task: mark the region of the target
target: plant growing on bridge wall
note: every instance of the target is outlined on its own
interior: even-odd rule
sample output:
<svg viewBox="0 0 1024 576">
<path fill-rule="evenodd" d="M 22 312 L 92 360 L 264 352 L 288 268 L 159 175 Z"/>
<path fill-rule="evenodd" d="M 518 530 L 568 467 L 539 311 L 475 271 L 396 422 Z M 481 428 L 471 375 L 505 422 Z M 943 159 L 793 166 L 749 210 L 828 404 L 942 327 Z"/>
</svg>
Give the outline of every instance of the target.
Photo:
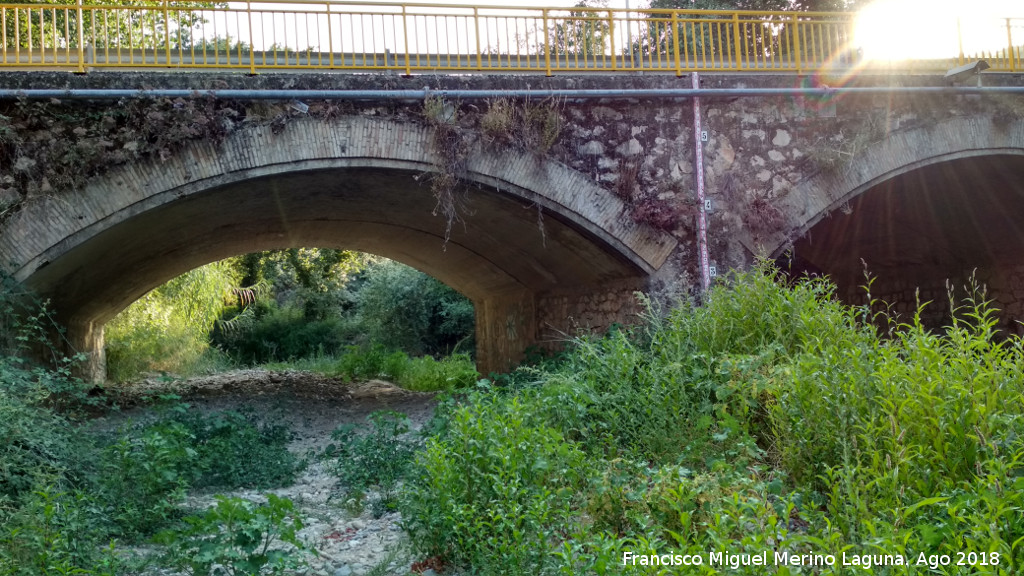
<svg viewBox="0 0 1024 576">
<path fill-rule="evenodd" d="M 458 113 L 456 106 L 440 97 L 430 96 L 424 100 L 423 115 L 432 130 L 432 142 L 434 150 L 436 174 L 431 175 L 431 190 L 437 201 L 433 214 L 440 214 L 445 220 L 445 243 L 450 237 L 452 225 L 461 220 L 460 213 L 463 209 L 464 194 L 459 192 L 459 187 L 466 170 L 466 164 L 469 148 L 469 142 L 457 123 Z"/>
<path fill-rule="evenodd" d="M 518 105 L 508 98 L 500 98 L 490 102 L 487 109 L 480 117 L 479 124 L 485 143 L 511 145 L 539 155 L 547 154 L 558 141 L 565 123 L 562 115 L 560 101 L 548 99 L 538 103 L 526 101 Z"/>
<path fill-rule="evenodd" d="M 450 237 L 452 224 L 461 221 L 461 214 L 464 210 L 464 195 L 459 192 L 465 173 L 470 148 L 477 139 L 471 127 L 478 128 L 484 144 L 489 146 L 506 145 L 528 151 L 536 157 L 547 154 L 557 142 L 565 123 L 557 101 L 549 100 L 539 103 L 524 102 L 518 105 L 509 98 L 500 98 L 489 102 L 487 110 L 482 113 L 462 113 L 458 105 L 435 96 L 429 96 L 424 102 L 423 117 L 432 129 L 432 145 L 434 149 L 436 174 L 431 175 L 431 189 L 437 201 L 434 214 L 441 214 L 446 220 L 445 240 Z M 543 220 L 538 211 L 538 225 L 543 234 Z"/>
</svg>

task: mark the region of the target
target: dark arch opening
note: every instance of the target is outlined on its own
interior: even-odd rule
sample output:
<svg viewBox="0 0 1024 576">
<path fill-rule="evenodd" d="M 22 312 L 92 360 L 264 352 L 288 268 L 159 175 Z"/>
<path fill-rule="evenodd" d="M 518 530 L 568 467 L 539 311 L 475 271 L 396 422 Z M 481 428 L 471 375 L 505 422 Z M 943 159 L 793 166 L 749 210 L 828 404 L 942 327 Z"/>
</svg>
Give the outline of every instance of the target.
<svg viewBox="0 0 1024 576">
<path fill-rule="evenodd" d="M 893 304 L 906 320 L 915 309 L 918 290 L 922 302 L 932 301 L 921 318 L 936 328 L 949 320 L 950 312 L 946 291 L 947 280 L 962 297 L 963 287 L 975 271 L 978 282 L 986 285 L 996 307 L 1001 309 L 1001 327 L 1017 332 L 1021 326 L 1015 320 L 1024 319 L 1024 156 L 995 154 L 944 161 L 904 173 L 874 186 L 814 225 L 794 244 L 791 254 L 781 259 L 795 273 L 828 274 L 838 286 L 841 298 L 852 303 L 864 303 L 864 265 L 875 278 L 870 295 Z"/>
</svg>

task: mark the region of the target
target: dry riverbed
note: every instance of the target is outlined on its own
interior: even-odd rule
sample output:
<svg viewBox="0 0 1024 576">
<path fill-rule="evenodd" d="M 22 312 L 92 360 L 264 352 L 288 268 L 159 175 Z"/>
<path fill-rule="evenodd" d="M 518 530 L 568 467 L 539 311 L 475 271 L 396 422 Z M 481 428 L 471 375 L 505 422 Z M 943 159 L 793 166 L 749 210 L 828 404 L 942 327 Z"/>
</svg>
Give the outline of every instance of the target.
<svg viewBox="0 0 1024 576">
<path fill-rule="evenodd" d="M 301 455 L 322 451 L 330 442 L 331 431 L 344 424 L 367 425 L 367 416 L 376 410 L 393 410 L 408 415 L 413 429 L 418 429 L 432 416 L 436 403 L 434 395 L 406 391 L 390 383 L 378 380 L 352 384 L 309 373 L 293 371 L 240 370 L 185 381 L 147 380 L 134 385 L 129 400 L 140 395 L 177 394 L 194 409 L 206 412 L 247 409 L 290 425 L 295 435 L 289 449 Z M 309 559 L 310 568 L 300 574 L 320 576 L 408 575 L 413 562 L 396 512 L 375 519 L 368 509 L 357 516 L 345 510 L 344 503 L 330 497 L 336 481 L 321 462 L 313 459 L 292 486 L 265 491 L 251 490 L 212 493 L 192 492 L 187 498 L 186 507 L 198 512 L 212 506 L 216 495 L 223 494 L 260 502 L 267 491 L 291 499 L 301 514 L 305 526 L 299 535 L 315 553 Z M 149 409 L 132 406 L 94 423 L 101 428 L 115 428 L 130 419 L 146 418 Z M 150 575 L 170 576 L 172 572 L 156 569 Z"/>
</svg>

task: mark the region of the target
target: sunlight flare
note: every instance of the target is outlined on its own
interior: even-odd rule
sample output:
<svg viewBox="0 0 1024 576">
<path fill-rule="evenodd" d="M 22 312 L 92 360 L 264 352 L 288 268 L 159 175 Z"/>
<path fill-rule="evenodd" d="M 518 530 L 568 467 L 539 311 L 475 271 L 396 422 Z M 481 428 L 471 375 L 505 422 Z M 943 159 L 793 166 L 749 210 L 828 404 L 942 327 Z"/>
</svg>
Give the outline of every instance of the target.
<svg viewBox="0 0 1024 576">
<path fill-rule="evenodd" d="M 857 17 L 855 32 L 856 43 L 867 60 L 896 60 L 957 58 L 961 53 L 967 56 L 1003 53 L 1012 46 L 1019 50 L 1024 41 L 1024 9 L 1017 0 L 986 0 L 970 3 L 959 2 L 955 0 L 879 0 L 865 7 Z"/>
</svg>

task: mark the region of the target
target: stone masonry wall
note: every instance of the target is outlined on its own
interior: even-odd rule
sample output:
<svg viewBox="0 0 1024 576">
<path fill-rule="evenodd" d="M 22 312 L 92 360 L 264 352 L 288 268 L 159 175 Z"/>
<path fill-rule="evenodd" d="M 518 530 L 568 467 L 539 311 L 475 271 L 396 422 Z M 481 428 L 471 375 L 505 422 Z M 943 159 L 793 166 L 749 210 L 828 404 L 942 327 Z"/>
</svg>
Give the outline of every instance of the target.
<svg viewBox="0 0 1024 576">
<path fill-rule="evenodd" d="M 807 231 L 807 227 L 830 210 L 849 210 L 843 199 L 856 187 L 873 177 L 875 167 L 860 163 L 866 152 L 897 137 L 955 118 L 978 117 L 998 141 L 1000 128 L 1024 114 L 1018 99 L 997 97 L 894 95 L 882 94 L 816 98 L 702 98 L 702 122 L 708 140 L 703 143 L 706 196 L 713 202 L 708 221 L 710 259 L 722 270 L 748 267 L 763 250 L 776 251 Z M 693 109 L 691 100 L 577 100 L 556 99 L 533 103 L 557 108 L 563 124 L 551 148 L 533 152 L 559 162 L 621 198 L 627 209 L 615 218 L 628 218 L 671 233 L 680 243 L 663 267 L 638 285 L 607 285 L 532 295 L 536 308 L 535 328 L 539 340 L 579 325 L 601 330 L 634 314 L 637 309 L 632 293 L 637 288 L 667 296 L 694 295 L 697 272 L 696 214 L 696 167 Z M 83 76 L 56 73 L 0 74 L 0 88 L 41 88 L 342 89 L 597 89 L 690 88 L 690 78 L 633 75 L 570 77 L 395 75 L 301 74 L 266 74 L 253 77 L 237 74 L 94 73 Z M 941 78 L 918 76 L 840 78 L 775 75 L 748 76 L 704 74 L 702 88 L 742 88 L 845 85 L 857 86 L 938 85 Z M 326 115 L 378 116 L 423 125 L 423 101 L 382 102 L 308 103 Z M 1024 291 L 1020 266 L 986 275 L 1008 318 L 1024 318 Z M 451 103 L 470 150 L 485 142 L 479 121 L 493 102 L 477 101 Z M 240 104 L 244 118 L 265 122 L 273 128 L 301 114 L 280 103 Z M 910 306 L 913 287 L 897 282 L 879 289 L 878 296 L 891 296 L 903 310 Z M 908 166 L 919 158 L 913 139 L 894 161 Z M 987 76 L 989 85 L 1019 83 L 1019 76 Z M 925 298 L 942 300 L 944 286 L 923 286 Z M 0 103 L 0 114 L 12 111 L 11 105 Z M 808 182 L 824 183 L 808 193 Z"/>
<path fill-rule="evenodd" d="M 620 281 L 593 287 L 586 287 L 570 292 L 547 293 L 537 298 L 537 343 L 543 348 L 550 350 L 558 349 L 568 339 L 582 332 L 603 333 L 614 324 L 631 325 L 636 323 L 643 309 L 636 293 L 645 287 L 637 281 Z"/>
</svg>

